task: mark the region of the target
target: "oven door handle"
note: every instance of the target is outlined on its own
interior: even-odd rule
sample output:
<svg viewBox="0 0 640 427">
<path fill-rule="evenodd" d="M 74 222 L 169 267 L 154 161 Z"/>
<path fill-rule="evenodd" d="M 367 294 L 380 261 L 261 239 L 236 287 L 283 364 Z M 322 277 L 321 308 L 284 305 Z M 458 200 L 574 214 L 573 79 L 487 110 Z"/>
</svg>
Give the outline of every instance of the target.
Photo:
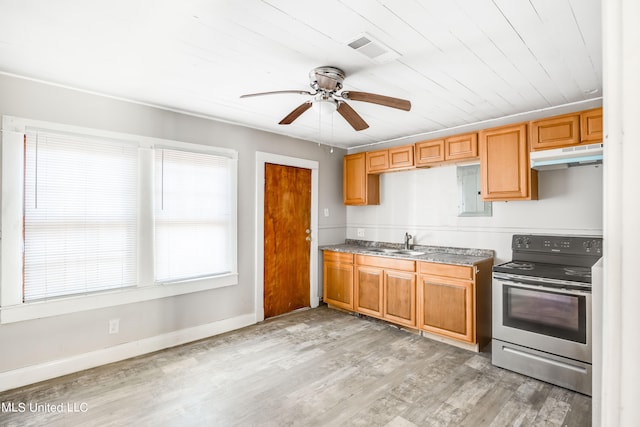
<svg viewBox="0 0 640 427">
<path fill-rule="evenodd" d="M 568 289 L 563 287 L 557 286 L 551 286 L 540 283 L 532 282 L 534 283 L 525 283 L 519 279 L 517 280 L 509 279 L 495 275 L 494 274 L 494 279 L 496 279 L 502 283 L 513 286 L 535 290 L 541 290 L 543 289 L 551 291 L 555 291 L 561 293 L 573 295 L 586 296 L 590 296 L 592 292 L 584 290 Z"/>
</svg>

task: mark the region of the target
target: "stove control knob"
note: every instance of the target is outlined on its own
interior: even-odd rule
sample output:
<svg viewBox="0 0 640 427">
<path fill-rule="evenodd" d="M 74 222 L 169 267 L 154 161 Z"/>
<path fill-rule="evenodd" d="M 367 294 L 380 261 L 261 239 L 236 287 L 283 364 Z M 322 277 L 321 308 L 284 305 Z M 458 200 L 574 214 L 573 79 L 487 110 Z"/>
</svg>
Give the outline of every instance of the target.
<svg viewBox="0 0 640 427">
<path fill-rule="evenodd" d="M 589 250 L 590 249 L 592 245 L 592 241 L 586 241 L 583 243 L 583 247 L 587 250 Z"/>
<path fill-rule="evenodd" d="M 526 246 L 529 246 L 531 243 L 531 239 L 529 238 L 525 238 L 524 242 Z"/>
<path fill-rule="evenodd" d="M 522 245 L 523 243 L 523 239 L 519 237 L 517 239 L 516 237 L 515 243 L 517 247 L 523 246 Z"/>
</svg>

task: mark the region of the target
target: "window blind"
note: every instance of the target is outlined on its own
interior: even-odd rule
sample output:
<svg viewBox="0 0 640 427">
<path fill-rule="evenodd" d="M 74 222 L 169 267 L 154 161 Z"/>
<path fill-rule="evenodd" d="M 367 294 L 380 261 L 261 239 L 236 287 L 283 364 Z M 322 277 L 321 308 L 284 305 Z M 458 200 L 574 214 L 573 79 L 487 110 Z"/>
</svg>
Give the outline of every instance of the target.
<svg viewBox="0 0 640 427">
<path fill-rule="evenodd" d="M 163 282 L 205 277 L 230 272 L 232 268 L 234 230 L 233 223 L 235 213 L 231 191 L 235 189 L 231 182 L 232 173 L 231 159 L 222 156 L 164 149 L 155 152 L 155 275 L 156 281 Z"/>
<path fill-rule="evenodd" d="M 29 301 L 131 286 L 136 284 L 137 194 L 137 147 L 127 143 L 52 132 L 28 131 L 25 140 L 24 235 L 24 300 Z"/>
</svg>

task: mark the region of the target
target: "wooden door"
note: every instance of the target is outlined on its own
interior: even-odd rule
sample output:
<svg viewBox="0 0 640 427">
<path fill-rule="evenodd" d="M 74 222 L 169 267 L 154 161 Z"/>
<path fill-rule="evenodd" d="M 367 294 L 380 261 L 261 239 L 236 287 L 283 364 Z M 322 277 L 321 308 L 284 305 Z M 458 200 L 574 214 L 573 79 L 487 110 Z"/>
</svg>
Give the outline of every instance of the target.
<svg viewBox="0 0 640 427">
<path fill-rule="evenodd" d="M 311 170 L 267 163 L 265 167 L 264 234 L 264 316 L 268 318 L 310 305 L 310 230 L 311 208 Z"/>
</svg>

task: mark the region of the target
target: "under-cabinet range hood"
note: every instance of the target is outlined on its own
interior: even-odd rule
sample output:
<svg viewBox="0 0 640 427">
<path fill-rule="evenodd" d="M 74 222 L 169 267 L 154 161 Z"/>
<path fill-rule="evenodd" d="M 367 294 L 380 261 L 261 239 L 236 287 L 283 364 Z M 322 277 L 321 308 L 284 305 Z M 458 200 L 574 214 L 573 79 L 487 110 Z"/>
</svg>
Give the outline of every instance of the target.
<svg viewBox="0 0 640 427">
<path fill-rule="evenodd" d="M 539 170 L 557 169 L 575 166 L 598 164 L 602 163 L 603 157 L 603 143 L 577 146 L 530 152 L 531 168 Z"/>
</svg>

